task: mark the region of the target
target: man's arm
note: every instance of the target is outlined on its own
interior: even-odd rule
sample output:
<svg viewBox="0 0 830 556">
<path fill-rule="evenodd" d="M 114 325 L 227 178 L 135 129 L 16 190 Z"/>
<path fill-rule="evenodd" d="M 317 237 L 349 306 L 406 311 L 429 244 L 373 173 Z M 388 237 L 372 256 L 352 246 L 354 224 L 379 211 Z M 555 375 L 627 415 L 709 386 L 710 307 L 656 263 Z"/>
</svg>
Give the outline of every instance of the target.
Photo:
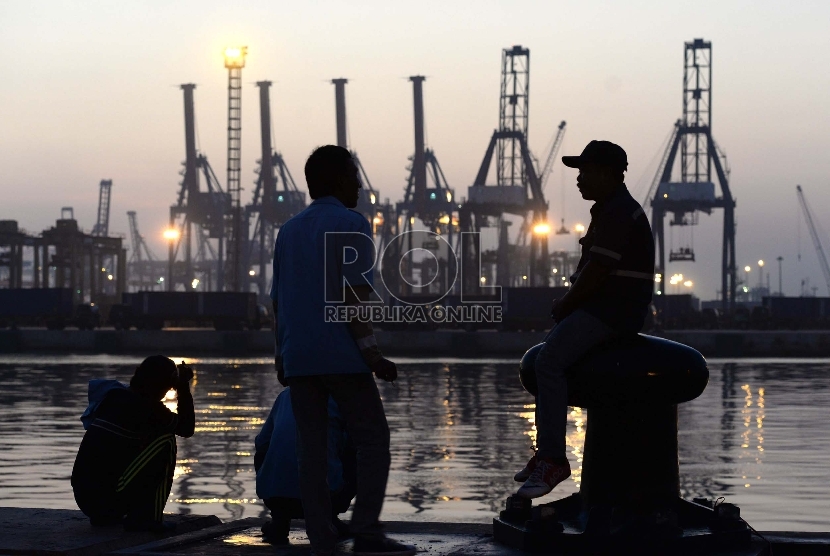
<svg viewBox="0 0 830 556">
<path fill-rule="evenodd" d="M 577 309 L 598 290 L 601 284 L 605 281 L 612 271 L 611 267 L 590 259 L 581 271 L 579 276 L 568 292 L 560 299 L 554 302 L 552 310 L 552 315 L 556 321 L 560 321 L 565 318 Z"/>
<path fill-rule="evenodd" d="M 274 322 L 275 367 L 277 374 L 278 382 L 283 386 L 288 386 L 285 380 L 283 363 L 279 345 L 278 328 L 278 304 L 276 299 L 272 299 L 272 306 Z"/>
<path fill-rule="evenodd" d="M 179 381 L 176 386 L 178 401 L 177 410 L 178 418 L 175 430 L 175 434 L 186 438 L 193 436 L 195 429 L 195 409 L 192 395 L 189 388 L 189 382 L 193 375 L 192 370 L 182 364 L 179 368 Z"/>
<path fill-rule="evenodd" d="M 362 357 L 374 374 L 385 381 L 394 381 L 397 377 L 396 365 L 384 357 L 378 347 L 371 321 L 362 322 L 356 316 L 348 324 L 350 333 L 358 345 Z M 370 300 L 372 289 L 369 285 L 344 288 L 346 305 L 359 305 Z"/>
</svg>

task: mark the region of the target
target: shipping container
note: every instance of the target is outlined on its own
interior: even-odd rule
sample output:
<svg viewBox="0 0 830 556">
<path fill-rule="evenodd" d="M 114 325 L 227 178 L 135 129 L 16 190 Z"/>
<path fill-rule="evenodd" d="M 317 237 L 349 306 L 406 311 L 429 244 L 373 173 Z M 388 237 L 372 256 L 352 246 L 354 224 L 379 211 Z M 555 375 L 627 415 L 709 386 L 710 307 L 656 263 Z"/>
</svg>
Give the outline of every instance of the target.
<svg viewBox="0 0 830 556">
<path fill-rule="evenodd" d="M 68 288 L 16 288 L 12 289 L 0 289 L 0 326 L 45 326 L 51 329 L 61 329 L 71 323 L 74 312 L 72 290 Z"/>
<path fill-rule="evenodd" d="M 122 304 L 111 309 L 110 314 L 110 322 L 117 328 L 137 328 L 160 329 L 166 324 L 185 326 L 199 326 L 210 325 L 219 330 L 230 330 L 246 328 L 259 329 L 263 323 L 263 316 L 267 316 L 266 312 L 260 310 L 255 293 L 235 292 L 136 292 L 123 294 Z"/>
</svg>

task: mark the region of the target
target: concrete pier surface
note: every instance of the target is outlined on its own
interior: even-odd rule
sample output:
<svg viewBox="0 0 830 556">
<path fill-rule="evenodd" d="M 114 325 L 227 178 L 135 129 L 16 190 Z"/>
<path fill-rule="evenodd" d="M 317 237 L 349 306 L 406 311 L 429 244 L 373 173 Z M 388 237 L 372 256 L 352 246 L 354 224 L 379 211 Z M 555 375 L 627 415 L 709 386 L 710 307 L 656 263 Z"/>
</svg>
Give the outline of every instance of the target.
<svg viewBox="0 0 830 556">
<path fill-rule="evenodd" d="M 251 356 L 272 354 L 274 342 L 272 330 L 248 331 L 217 331 L 210 329 L 178 329 L 117 331 L 113 329 L 52 331 L 43 329 L 0 330 L 0 353 L 35 353 L 50 352 L 73 353 L 175 353 L 179 355 L 208 355 Z M 545 332 L 481 331 L 442 330 L 430 331 L 391 331 L 377 330 L 376 335 L 381 349 L 389 356 L 450 357 L 503 357 L 518 358 L 525 350 L 544 339 Z M 830 330 L 805 331 L 707 330 L 671 330 L 652 334 L 689 345 L 708 357 L 830 357 Z"/>
<path fill-rule="evenodd" d="M 0 554 L 83 556 L 93 556 L 111 553 L 121 549 L 140 545 L 163 538 L 160 534 L 145 532 L 125 532 L 121 526 L 101 527 L 92 527 L 87 517 L 78 510 L 0 507 Z M 183 534 L 222 524 L 216 516 L 196 515 L 171 515 L 165 517 L 177 525 L 176 534 Z"/>
<path fill-rule="evenodd" d="M 119 527 L 92 528 L 80 511 L 15 508 L 0 508 L 0 554 L 79 555 L 199 555 L 252 555 L 305 556 L 311 552 L 302 521 L 294 521 L 287 546 L 275 546 L 262 542 L 260 527 L 263 522 L 259 517 L 222 523 L 214 516 L 189 515 L 185 516 L 167 515 L 165 519 L 178 522 L 176 534 L 126 533 Z M 525 553 L 495 543 L 492 534 L 492 526 L 483 524 L 386 522 L 385 527 L 388 535 L 402 542 L 417 545 L 420 555 L 436 555 L 517 556 Z M 830 533 L 762 533 L 766 540 L 757 537 L 747 550 L 718 553 L 722 556 L 768 555 L 770 546 L 776 556 L 809 556 L 830 554 Z M 339 548 L 342 554 L 351 554 L 351 541 L 344 541 Z"/>
</svg>

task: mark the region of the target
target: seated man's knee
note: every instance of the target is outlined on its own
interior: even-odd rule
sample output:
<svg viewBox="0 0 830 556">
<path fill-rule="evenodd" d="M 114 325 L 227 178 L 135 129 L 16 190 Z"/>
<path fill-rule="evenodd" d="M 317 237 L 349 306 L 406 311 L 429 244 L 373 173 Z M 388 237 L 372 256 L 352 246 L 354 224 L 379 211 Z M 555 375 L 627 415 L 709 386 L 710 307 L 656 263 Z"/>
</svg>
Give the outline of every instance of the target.
<svg viewBox="0 0 830 556">
<path fill-rule="evenodd" d="M 558 361 L 558 359 L 555 353 L 555 349 L 548 344 L 545 344 L 537 355 L 534 366 L 537 376 L 551 376 L 556 374 L 560 374 L 564 371 Z"/>
</svg>

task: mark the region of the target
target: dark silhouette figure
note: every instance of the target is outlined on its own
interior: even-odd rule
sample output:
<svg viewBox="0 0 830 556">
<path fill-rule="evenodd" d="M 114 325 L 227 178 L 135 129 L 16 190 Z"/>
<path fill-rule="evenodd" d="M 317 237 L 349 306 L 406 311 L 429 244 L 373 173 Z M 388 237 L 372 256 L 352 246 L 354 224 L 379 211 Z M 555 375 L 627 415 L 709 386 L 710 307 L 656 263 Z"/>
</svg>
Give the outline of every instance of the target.
<svg viewBox="0 0 830 556">
<path fill-rule="evenodd" d="M 305 166 L 305 175 L 313 203 L 281 227 L 275 245 L 271 296 L 274 306 L 277 347 L 276 364 L 279 375 L 291 388 L 292 409 L 297 423 L 300 489 L 308 536 L 315 554 L 333 554 L 338 535 L 332 523 L 331 497 L 327 481 L 328 401 L 331 396 L 336 403 L 357 453 L 357 494 L 351 524 L 355 554 L 415 554 L 415 547 L 403 545 L 385 537 L 379 521 L 390 467 L 389 430 L 380 395 L 372 374 L 391 382 L 397 377 L 396 365 L 381 355 L 370 322 L 327 318 L 331 310 L 367 302 L 372 291 L 374 252 L 369 224 L 365 217 L 350 209 L 356 206 L 361 187 L 357 168 L 350 153 L 345 148 L 328 145 L 313 151 Z"/>
<path fill-rule="evenodd" d="M 262 526 L 263 540 L 273 544 L 287 544 L 291 519 L 304 519 L 299 484 L 299 473 L 296 448 L 297 440 L 296 423 L 291 405 L 291 388 L 285 388 L 278 396 L 265 423 L 255 440 L 255 464 L 257 493 L 271 513 L 273 519 Z M 345 538 L 349 533 L 348 525 L 339 520 L 338 515 L 347 511 L 355 495 L 356 481 L 355 470 L 356 462 L 354 449 L 345 432 L 344 422 L 334 401 L 330 399 L 328 405 L 329 422 L 328 433 L 328 473 L 327 478 L 332 500 L 332 521 L 340 537 Z"/>
<path fill-rule="evenodd" d="M 627 169 L 627 154 L 618 145 L 605 141 L 591 141 L 579 156 L 562 157 L 564 165 L 579 169 L 577 186 L 583 198 L 596 202 L 591 209 L 592 220 L 585 236 L 580 239 L 582 254 L 576 272 L 570 277 L 571 287 L 567 294 L 553 303 L 551 314 L 556 323 L 548 334 L 535 362 L 538 387 L 536 418 L 538 452 L 514 478 L 524 483 L 517 494 L 527 498 L 536 498 L 547 494 L 558 484 L 570 476 L 570 468 L 565 451 L 568 391 L 565 371 L 596 346 L 621 335 L 638 333 L 642 328 L 652 296 L 654 277 L 654 244 L 649 222 L 641 206 L 629 193 L 624 183 L 624 173 Z"/>
<path fill-rule="evenodd" d="M 193 399 L 189 389 L 189 382 L 193 376 L 192 370 L 184 365 L 178 366 L 170 359 L 159 354 L 145 359 L 136 370 L 128 387 L 116 381 L 90 380 L 90 405 L 82 418 L 87 429 L 75 460 L 71 481 L 77 505 L 90 519 L 92 525 L 111 525 L 123 521 L 125 529 L 162 531 L 174 528 L 172 524 L 162 522 L 162 513 L 171 489 L 176 459 L 176 435 L 190 437 L 194 434 L 195 422 Z M 171 388 L 178 392 L 178 413 L 173 413 L 160 401 Z"/>
</svg>

